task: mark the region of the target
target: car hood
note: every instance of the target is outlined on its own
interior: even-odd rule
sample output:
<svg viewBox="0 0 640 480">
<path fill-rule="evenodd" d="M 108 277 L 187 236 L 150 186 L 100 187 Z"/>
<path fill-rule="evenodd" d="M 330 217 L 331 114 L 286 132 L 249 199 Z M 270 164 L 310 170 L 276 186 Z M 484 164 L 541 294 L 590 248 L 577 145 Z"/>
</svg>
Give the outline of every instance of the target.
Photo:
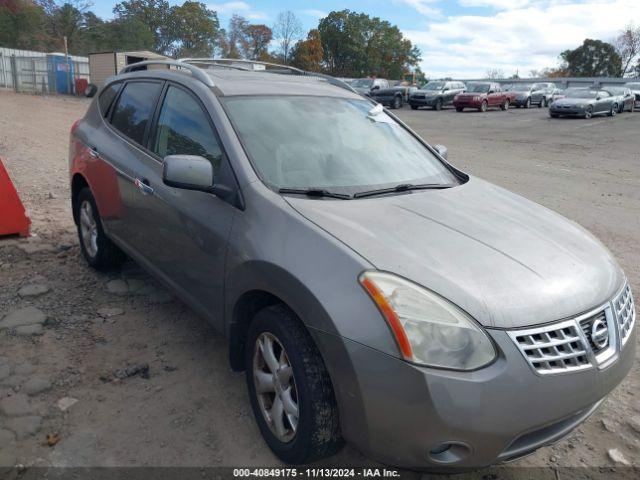
<svg viewBox="0 0 640 480">
<path fill-rule="evenodd" d="M 583 98 L 568 98 L 564 97 L 555 101 L 553 105 L 560 106 L 565 105 L 569 106 L 586 105 L 593 105 L 593 99 Z"/>
<path fill-rule="evenodd" d="M 608 250 L 593 236 L 577 224 L 541 206 L 496 186 L 472 177 L 466 184 L 451 189 L 419 191 L 399 195 L 344 201 L 286 197 L 291 206 L 301 214 L 358 253 L 376 268 L 398 274 L 434 291 L 465 310 L 485 326 L 501 328 L 523 327 L 567 318 L 599 306 L 613 297 L 624 281 L 624 274 Z"/>
</svg>

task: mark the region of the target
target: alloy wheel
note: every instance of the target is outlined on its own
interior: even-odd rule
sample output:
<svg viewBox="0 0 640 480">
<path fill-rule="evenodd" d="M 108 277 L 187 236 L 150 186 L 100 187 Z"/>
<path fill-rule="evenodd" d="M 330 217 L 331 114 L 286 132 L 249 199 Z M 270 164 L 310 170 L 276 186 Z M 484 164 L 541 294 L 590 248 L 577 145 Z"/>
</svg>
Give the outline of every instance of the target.
<svg viewBox="0 0 640 480">
<path fill-rule="evenodd" d="M 298 395 L 292 366 L 282 344 L 275 335 L 264 331 L 256 340 L 254 349 L 253 364 L 253 375 L 256 394 L 261 412 L 272 433 L 282 442 L 290 442 L 295 436 L 297 430 L 299 416 Z"/>
<path fill-rule="evenodd" d="M 588 107 L 585 112 L 585 117 L 586 119 L 590 119 L 592 116 L 592 108 L 590 107 Z"/>
<path fill-rule="evenodd" d="M 97 222 L 95 218 L 92 205 L 89 201 L 86 200 L 82 202 L 80 209 L 80 229 L 83 246 L 90 257 L 95 257 L 98 252 L 98 246 L 97 242 L 98 238 L 98 231 Z"/>
</svg>

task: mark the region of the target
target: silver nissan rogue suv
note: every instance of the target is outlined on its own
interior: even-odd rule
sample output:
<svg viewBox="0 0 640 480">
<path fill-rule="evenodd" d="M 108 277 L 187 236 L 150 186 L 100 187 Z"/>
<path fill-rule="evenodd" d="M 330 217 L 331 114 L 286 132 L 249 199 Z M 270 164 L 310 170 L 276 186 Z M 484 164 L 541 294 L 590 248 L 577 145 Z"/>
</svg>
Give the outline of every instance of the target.
<svg viewBox="0 0 640 480">
<path fill-rule="evenodd" d="M 252 71 L 239 62 L 196 60 L 135 64 L 107 81 L 71 134 L 70 167 L 73 213 L 85 259 L 98 270 L 114 267 L 126 253 L 227 336 L 231 367 L 246 372 L 248 391 L 257 422 L 267 444 L 282 461 L 297 465 L 334 454 L 345 440 L 382 463 L 414 469 L 471 468 L 517 458 L 562 437 L 592 414 L 631 369 L 636 344 L 634 300 L 624 273 L 607 249 L 582 227 L 537 204 L 463 172 L 448 163 L 444 146 L 432 147 L 389 112 L 334 79 L 281 68 Z"/>
</svg>

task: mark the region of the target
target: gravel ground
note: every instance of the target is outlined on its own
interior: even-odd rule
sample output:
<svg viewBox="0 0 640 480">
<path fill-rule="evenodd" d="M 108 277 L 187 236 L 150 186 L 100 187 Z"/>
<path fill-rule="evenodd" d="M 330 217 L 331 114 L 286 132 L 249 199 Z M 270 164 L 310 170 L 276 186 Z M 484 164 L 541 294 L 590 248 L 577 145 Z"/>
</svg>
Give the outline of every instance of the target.
<svg viewBox="0 0 640 480">
<path fill-rule="evenodd" d="M 83 115 L 89 102 L 85 99 L 28 96 L 0 90 L 0 152 L 32 219 L 32 239 L 0 239 L 0 478 L 20 475 L 13 465 L 81 467 L 96 466 L 274 466 L 280 464 L 262 441 L 247 399 L 243 376 L 229 371 L 225 340 L 131 262 L 110 276 L 91 271 L 81 259 L 70 210 L 67 168 L 68 133 L 72 122 Z M 458 113 L 449 108 L 441 112 L 401 110 L 399 115 L 430 142 L 448 145 L 450 161 L 462 169 L 521 194 L 576 220 L 599 237 L 615 254 L 626 271 L 634 291 L 640 293 L 640 135 L 640 113 L 591 120 L 549 119 L 544 109 Z M 585 478 L 616 473 L 635 479 L 633 471 L 621 467 L 626 463 L 640 466 L 640 381 L 637 361 L 630 375 L 607 399 L 601 409 L 563 441 L 509 465 L 528 467 L 553 467 L 551 478 Z M 350 446 L 321 465 L 374 465 Z M 493 468 L 482 473 L 487 478 L 528 478 L 533 470 Z M 570 470 L 561 467 L 597 467 Z"/>
</svg>

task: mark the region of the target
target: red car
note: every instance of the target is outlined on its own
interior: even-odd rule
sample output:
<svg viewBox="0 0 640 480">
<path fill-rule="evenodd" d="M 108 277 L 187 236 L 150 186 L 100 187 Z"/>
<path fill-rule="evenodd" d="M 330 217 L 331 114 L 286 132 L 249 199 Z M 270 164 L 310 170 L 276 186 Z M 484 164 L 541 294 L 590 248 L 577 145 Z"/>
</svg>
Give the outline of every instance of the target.
<svg viewBox="0 0 640 480">
<path fill-rule="evenodd" d="M 496 107 L 506 111 L 509 107 L 510 101 L 508 95 L 502 91 L 499 83 L 487 82 L 469 84 L 465 93 L 457 94 L 453 101 L 453 105 L 459 113 L 466 108 L 473 108 L 483 112 L 489 108 Z"/>
</svg>

